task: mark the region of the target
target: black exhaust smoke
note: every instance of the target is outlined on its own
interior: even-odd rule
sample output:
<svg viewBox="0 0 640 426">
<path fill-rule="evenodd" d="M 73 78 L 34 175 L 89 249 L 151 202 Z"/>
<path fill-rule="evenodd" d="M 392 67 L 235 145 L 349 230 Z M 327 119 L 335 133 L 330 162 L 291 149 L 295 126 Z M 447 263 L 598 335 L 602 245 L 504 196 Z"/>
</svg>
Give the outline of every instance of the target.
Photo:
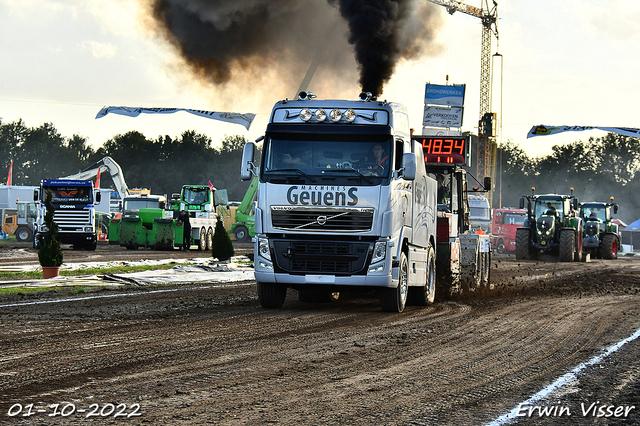
<svg viewBox="0 0 640 426">
<path fill-rule="evenodd" d="M 164 35 L 177 49 L 196 75 L 217 85 L 222 85 L 239 78 L 255 78 L 269 71 L 277 71 L 278 78 L 289 84 L 292 91 L 305 73 L 312 58 L 321 51 L 320 66 L 337 76 L 352 70 L 354 60 L 349 58 L 353 49 L 359 70 L 361 89 L 376 96 L 381 94 L 385 83 L 391 78 L 400 59 L 416 59 L 427 51 L 433 30 L 432 6 L 425 6 L 427 2 L 415 0 L 150 0 L 141 0 L 150 3 L 154 20 Z M 253 90 L 251 81 L 246 81 L 247 90 Z"/>
</svg>

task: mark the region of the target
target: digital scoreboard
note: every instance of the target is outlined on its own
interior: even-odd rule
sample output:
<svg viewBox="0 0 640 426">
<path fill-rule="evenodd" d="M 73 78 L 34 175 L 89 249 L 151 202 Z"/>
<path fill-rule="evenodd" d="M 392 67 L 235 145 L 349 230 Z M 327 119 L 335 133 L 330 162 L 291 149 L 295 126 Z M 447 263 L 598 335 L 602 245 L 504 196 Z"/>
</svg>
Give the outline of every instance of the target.
<svg viewBox="0 0 640 426">
<path fill-rule="evenodd" d="M 423 151 L 424 160 L 427 165 L 470 165 L 469 144 L 469 138 L 464 136 L 413 136 L 412 139 L 421 143 Z"/>
</svg>

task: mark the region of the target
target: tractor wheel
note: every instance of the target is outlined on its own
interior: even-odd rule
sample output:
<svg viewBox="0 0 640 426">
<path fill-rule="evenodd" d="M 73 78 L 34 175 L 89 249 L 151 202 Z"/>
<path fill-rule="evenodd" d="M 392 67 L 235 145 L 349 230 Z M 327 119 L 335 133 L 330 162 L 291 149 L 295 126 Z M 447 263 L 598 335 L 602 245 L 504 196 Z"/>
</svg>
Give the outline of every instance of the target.
<svg viewBox="0 0 640 426">
<path fill-rule="evenodd" d="M 239 242 L 246 242 L 250 240 L 248 229 L 243 225 L 237 225 L 234 232 L 236 240 Z"/>
<path fill-rule="evenodd" d="M 577 232 L 575 238 L 575 246 L 574 261 L 578 262 L 582 261 L 583 253 L 583 229 L 581 224 L 580 224 L 577 230 Z"/>
<path fill-rule="evenodd" d="M 575 235 L 575 231 L 571 229 L 560 230 L 559 256 L 559 262 L 571 262 L 574 258 Z"/>
<path fill-rule="evenodd" d="M 601 257 L 605 259 L 616 259 L 618 256 L 618 242 L 616 236 L 612 234 L 607 234 L 603 236 L 600 247 Z"/>
<path fill-rule="evenodd" d="M 516 260 L 529 260 L 531 257 L 530 245 L 530 240 L 531 230 L 526 228 L 520 228 L 516 230 Z"/>
<path fill-rule="evenodd" d="M 22 227 L 19 227 L 15 233 L 16 239 L 18 241 L 24 242 L 28 242 L 32 241 L 33 237 L 33 233 L 31 229 L 30 228 L 21 226 Z"/>
</svg>

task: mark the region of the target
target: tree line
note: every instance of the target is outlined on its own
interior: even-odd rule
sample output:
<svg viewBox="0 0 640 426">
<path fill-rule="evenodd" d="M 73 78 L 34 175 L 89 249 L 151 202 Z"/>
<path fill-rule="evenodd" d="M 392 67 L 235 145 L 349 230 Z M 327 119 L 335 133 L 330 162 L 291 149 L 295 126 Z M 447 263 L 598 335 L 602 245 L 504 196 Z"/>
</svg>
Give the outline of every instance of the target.
<svg viewBox="0 0 640 426">
<path fill-rule="evenodd" d="M 69 138 L 61 135 L 50 122 L 37 127 L 26 127 L 22 120 L 6 123 L 0 121 L 0 148 L 1 170 L 5 170 L 3 177 L 8 175 L 9 167 L 13 159 L 12 184 L 37 186 L 41 180 L 70 176 L 88 168 L 107 156 L 112 157 L 122 168 L 125 180 L 129 188 L 149 188 L 153 194 L 165 194 L 169 197 L 174 193 L 179 193 L 183 184 L 208 184 L 209 180 L 217 189 L 227 189 L 230 200 L 241 201 L 250 183 L 239 180 L 243 146 L 247 142 L 243 136 L 225 136 L 219 149 L 210 137 L 193 131 L 185 131 L 179 137 L 161 136 L 155 139 L 149 139 L 140 132 L 132 131 L 114 136 L 97 149 L 89 145 L 86 138 L 76 135 Z M 108 171 L 101 174 L 101 187 L 114 187 Z"/>
<path fill-rule="evenodd" d="M 245 138 L 241 136 L 224 136 L 220 149 L 216 148 L 211 138 L 193 131 L 185 131 L 178 137 L 162 136 L 152 140 L 136 131 L 115 135 L 96 150 L 88 144 L 86 138 L 76 135 L 68 137 L 61 136 L 52 123 L 46 123 L 38 127 L 26 127 L 22 120 L 6 123 L 0 121 L 0 169 L 7 173 L 13 159 L 13 185 L 38 185 L 41 179 L 68 176 L 88 168 L 106 156 L 112 157 L 121 167 L 129 188 L 149 188 L 152 193 L 170 195 L 179 191 L 183 184 L 207 184 L 209 180 L 219 189 L 227 189 L 230 200 L 241 200 L 250 184 L 239 179 L 240 166 Z M 610 133 L 602 137 L 552 147 L 551 153 L 532 159 L 516 144 L 511 141 L 502 142 L 498 148 L 496 174 L 494 178 L 493 207 L 508 206 L 517 207 L 521 196 L 531 193 L 531 187 L 538 194 L 548 193 L 569 194 L 572 186 L 576 196 L 582 201 L 607 201 L 612 195 L 620 206 L 619 218 L 628 223 L 640 218 L 640 140 L 616 134 Z M 102 173 L 101 187 L 110 187 L 109 173 Z"/>
<path fill-rule="evenodd" d="M 496 175 L 494 182 L 496 190 L 493 194 L 493 207 L 498 207 L 501 199 L 503 206 L 518 207 L 520 196 L 531 194 L 533 186 L 536 194 L 554 193 L 561 194 L 570 194 L 570 188 L 575 188 L 573 193 L 581 202 L 592 201 L 608 202 L 612 195 L 621 208 L 616 216 L 628 224 L 640 218 L 640 139 L 609 133 L 601 138 L 590 138 L 586 141 L 579 140 L 566 145 L 557 145 L 552 147 L 552 153 L 532 159 L 517 145 L 510 141 L 499 144 Z"/>
</svg>

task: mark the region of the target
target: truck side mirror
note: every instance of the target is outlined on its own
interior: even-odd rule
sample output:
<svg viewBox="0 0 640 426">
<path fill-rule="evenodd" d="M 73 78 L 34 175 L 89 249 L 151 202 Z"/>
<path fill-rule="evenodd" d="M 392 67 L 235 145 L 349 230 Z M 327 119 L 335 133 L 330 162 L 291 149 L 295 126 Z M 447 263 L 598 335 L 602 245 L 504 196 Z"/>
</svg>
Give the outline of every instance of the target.
<svg viewBox="0 0 640 426">
<path fill-rule="evenodd" d="M 613 210 L 614 214 L 617 214 L 618 212 L 619 207 L 618 204 L 614 204 L 613 206 Z"/>
<path fill-rule="evenodd" d="M 253 142 L 247 142 L 244 147 L 240 174 L 241 180 L 245 181 L 251 179 L 254 169 L 253 163 L 254 159 L 255 145 Z"/>
<path fill-rule="evenodd" d="M 519 207 L 520 209 L 524 209 L 524 197 L 521 197 L 519 203 Z"/>
<path fill-rule="evenodd" d="M 574 210 L 578 210 L 579 208 L 579 202 L 578 198 L 573 198 L 573 204 L 572 202 Z"/>
<path fill-rule="evenodd" d="M 34 191 L 33 199 L 36 203 L 39 199 L 39 193 L 37 189 L 35 190 Z"/>
<path fill-rule="evenodd" d="M 492 186 L 491 177 L 489 176 L 485 176 L 487 177 L 484 177 L 483 185 L 486 191 L 490 191 L 492 190 Z"/>
<path fill-rule="evenodd" d="M 416 172 L 416 158 L 415 154 L 411 153 L 404 153 L 402 160 L 403 178 L 406 180 L 415 180 Z"/>
<path fill-rule="evenodd" d="M 101 192 L 98 190 L 95 195 L 96 203 L 97 204 L 99 204 L 101 201 Z"/>
</svg>

